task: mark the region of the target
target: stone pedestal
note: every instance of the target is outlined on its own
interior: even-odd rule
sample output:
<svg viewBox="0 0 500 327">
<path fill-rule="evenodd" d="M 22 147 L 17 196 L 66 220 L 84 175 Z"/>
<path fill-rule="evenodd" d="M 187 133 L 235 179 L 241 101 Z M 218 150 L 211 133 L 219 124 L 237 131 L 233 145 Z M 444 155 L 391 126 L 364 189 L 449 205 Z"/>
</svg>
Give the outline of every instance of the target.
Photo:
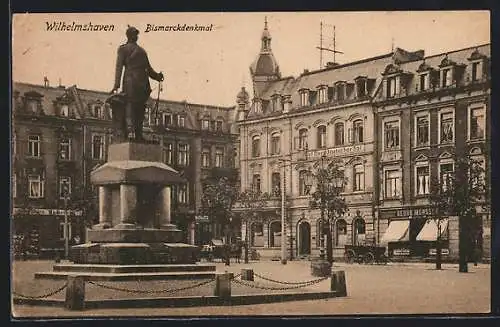
<svg viewBox="0 0 500 327">
<path fill-rule="evenodd" d="M 313 276 L 322 277 L 330 276 L 331 274 L 331 270 L 332 266 L 329 262 L 321 258 L 311 261 L 311 273 Z"/>
<path fill-rule="evenodd" d="M 198 257 L 197 253 L 198 247 L 181 243 L 182 233 L 175 225 L 171 224 L 171 185 L 184 182 L 177 171 L 161 162 L 161 145 L 129 142 L 110 145 L 108 155 L 109 161 L 91 172 L 91 182 L 99 187 L 99 223 L 87 232 L 87 243 L 72 247 L 72 256 L 74 261 L 79 263 L 118 264 L 151 264 L 168 262 L 172 263 L 179 262 L 188 263 L 196 261 Z M 143 203 L 144 198 L 149 201 Z"/>
</svg>

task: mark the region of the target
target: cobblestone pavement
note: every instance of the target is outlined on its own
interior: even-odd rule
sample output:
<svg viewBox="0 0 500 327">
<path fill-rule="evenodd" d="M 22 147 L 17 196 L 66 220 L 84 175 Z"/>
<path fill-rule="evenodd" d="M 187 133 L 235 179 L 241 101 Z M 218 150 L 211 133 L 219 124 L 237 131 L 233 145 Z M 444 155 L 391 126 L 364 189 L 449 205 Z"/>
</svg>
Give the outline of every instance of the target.
<svg viewBox="0 0 500 327">
<path fill-rule="evenodd" d="M 63 309 L 37 306 L 16 305 L 13 310 L 15 316 L 24 317 L 28 316 L 59 317 L 80 315 L 87 316 L 172 316 L 237 315 L 334 315 L 357 314 L 407 314 L 452 313 L 486 313 L 490 311 L 490 265 L 469 265 L 469 273 L 458 273 L 458 265 L 444 264 L 442 271 L 436 271 L 432 263 L 415 263 L 409 264 L 393 263 L 386 265 L 367 265 L 335 263 L 333 269 L 346 271 L 348 297 L 341 298 L 239 306 L 178 308 L 132 309 L 103 309 L 78 312 L 70 312 Z M 216 262 L 218 272 L 225 271 L 239 273 L 242 268 L 253 268 L 254 272 L 265 277 L 289 282 L 315 279 L 310 273 L 310 263 L 306 261 L 292 261 L 283 266 L 280 262 L 268 261 L 226 265 Z M 53 262 L 45 261 L 14 262 L 13 286 L 16 291 L 21 287 L 26 293 L 35 295 L 43 293 L 45 289 L 54 289 L 64 282 L 36 281 L 38 283 L 52 283 L 51 288 L 45 288 L 41 285 L 33 286 L 33 272 L 50 270 Z M 306 288 L 309 290 L 322 291 L 328 290 L 329 281 L 324 281 Z M 158 289 L 170 282 L 151 282 L 145 289 Z M 233 294 L 247 293 L 246 289 L 235 288 Z M 119 298 L 122 292 L 114 292 L 109 293 Z M 255 281 L 259 283 L 265 283 L 256 276 Z M 194 281 L 184 281 L 181 283 L 194 284 Z M 105 283 L 112 286 L 118 283 Z M 210 286 L 205 291 L 210 293 Z"/>
</svg>

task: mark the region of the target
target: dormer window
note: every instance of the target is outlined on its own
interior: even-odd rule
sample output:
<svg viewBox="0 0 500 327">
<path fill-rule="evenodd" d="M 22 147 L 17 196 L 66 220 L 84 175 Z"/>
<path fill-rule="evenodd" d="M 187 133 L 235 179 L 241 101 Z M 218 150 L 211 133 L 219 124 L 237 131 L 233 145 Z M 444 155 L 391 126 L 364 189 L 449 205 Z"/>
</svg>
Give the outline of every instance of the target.
<svg viewBox="0 0 500 327">
<path fill-rule="evenodd" d="M 304 89 L 300 91 L 300 104 L 302 107 L 310 105 L 309 96 L 309 90 L 305 89 Z"/>
<path fill-rule="evenodd" d="M 470 63 L 470 80 L 473 82 L 481 80 L 484 72 L 484 65 L 486 57 L 483 53 L 482 55 L 477 48 L 471 55 L 468 59 Z"/>
<path fill-rule="evenodd" d="M 68 104 L 63 104 L 62 106 L 61 104 L 60 111 L 60 115 L 64 117 L 69 117 L 69 108 Z"/>
<path fill-rule="evenodd" d="M 275 112 L 280 110 L 280 95 L 277 94 L 273 96 L 271 104 L 271 108 L 272 112 Z"/>
<path fill-rule="evenodd" d="M 92 112 L 94 117 L 97 118 L 102 119 L 103 117 L 103 113 L 102 106 L 97 104 L 95 105 L 93 105 Z"/>
<path fill-rule="evenodd" d="M 429 89 L 430 81 L 430 75 L 427 71 L 427 73 L 421 73 L 419 76 L 419 91 L 424 91 Z"/>
<path fill-rule="evenodd" d="M 162 116 L 162 120 L 163 126 L 168 126 L 172 124 L 172 115 L 169 113 L 163 113 Z"/>
<path fill-rule="evenodd" d="M 342 101 L 345 99 L 346 95 L 346 87 L 345 82 L 339 82 L 336 86 L 336 100 L 338 101 Z"/>
<path fill-rule="evenodd" d="M 362 98 L 368 95 L 367 87 L 367 78 L 365 77 L 358 77 L 356 80 L 356 94 L 357 98 Z"/>
<path fill-rule="evenodd" d="M 387 79 L 387 98 L 391 98 L 395 97 L 398 93 L 398 83 L 399 77 L 397 76 L 393 76 L 388 78 Z"/>
<path fill-rule="evenodd" d="M 446 56 L 441 62 L 439 66 L 441 70 L 440 73 L 440 84 L 442 88 L 448 87 L 453 85 L 454 80 L 453 76 L 454 72 L 454 69 L 456 64 Z"/>
<path fill-rule="evenodd" d="M 183 115 L 179 115 L 178 118 L 178 127 L 183 127 L 181 128 L 185 127 L 185 117 Z"/>
<path fill-rule="evenodd" d="M 318 92 L 318 99 L 320 104 L 325 103 L 327 103 L 329 99 L 328 96 L 328 87 L 326 86 L 320 86 Z"/>
<path fill-rule="evenodd" d="M 254 112 L 258 114 L 262 113 L 262 103 L 260 99 L 256 99 L 254 103 Z"/>
<path fill-rule="evenodd" d="M 203 118 L 201 124 L 202 130 L 209 130 L 210 126 L 210 122 L 208 118 Z"/>
<path fill-rule="evenodd" d="M 38 113 L 38 109 L 39 103 L 37 100 L 28 100 L 27 103 L 27 110 L 33 113 Z"/>
<path fill-rule="evenodd" d="M 216 123 L 216 131 L 221 132 L 223 129 L 223 121 L 221 120 L 217 120 Z"/>
</svg>

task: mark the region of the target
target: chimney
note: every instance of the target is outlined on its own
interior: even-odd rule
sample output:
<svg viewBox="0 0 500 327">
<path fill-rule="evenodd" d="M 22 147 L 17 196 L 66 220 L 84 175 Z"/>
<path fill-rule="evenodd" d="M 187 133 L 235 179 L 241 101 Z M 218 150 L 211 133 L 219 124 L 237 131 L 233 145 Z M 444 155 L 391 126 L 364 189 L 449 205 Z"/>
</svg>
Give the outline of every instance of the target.
<svg viewBox="0 0 500 327">
<path fill-rule="evenodd" d="M 64 89 L 65 87 L 66 86 L 62 85 L 61 80 L 61 78 L 59 78 L 59 86 L 57 87 Z"/>
<path fill-rule="evenodd" d="M 304 69 L 303 72 L 303 74 L 305 74 L 309 73 L 309 70 L 308 69 Z"/>
<path fill-rule="evenodd" d="M 45 88 L 49 87 L 49 81 L 47 77 L 45 75 L 44 78 L 44 86 Z"/>
</svg>

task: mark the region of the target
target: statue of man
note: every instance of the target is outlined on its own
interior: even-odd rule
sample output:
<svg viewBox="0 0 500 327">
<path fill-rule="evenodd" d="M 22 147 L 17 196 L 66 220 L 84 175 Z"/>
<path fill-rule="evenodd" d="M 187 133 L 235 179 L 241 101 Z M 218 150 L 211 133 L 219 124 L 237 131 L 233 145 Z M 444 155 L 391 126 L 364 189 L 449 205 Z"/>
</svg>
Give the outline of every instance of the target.
<svg viewBox="0 0 500 327">
<path fill-rule="evenodd" d="M 122 45 L 118 48 L 116 66 L 115 81 L 113 89 L 111 93 L 115 94 L 121 85 L 123 67 L 125 67 L 122 86 L 122 93 L 125 97 L 125 113 L 128 136 L 133 135 L 133 139 L 138 140 L 143 140 L 142 130 L 145 108 L 146 103 L 152 90 L 150 86 L 149 77 L 160 82 L 164 80 L 163 73 L 157 73 L 150 65 L 146 51 L 141 47 L 137 43 L 139 31 L 134 27 L 129 27 L 126 32 L 127 39 L 127 43 Z"/>
</svg>

